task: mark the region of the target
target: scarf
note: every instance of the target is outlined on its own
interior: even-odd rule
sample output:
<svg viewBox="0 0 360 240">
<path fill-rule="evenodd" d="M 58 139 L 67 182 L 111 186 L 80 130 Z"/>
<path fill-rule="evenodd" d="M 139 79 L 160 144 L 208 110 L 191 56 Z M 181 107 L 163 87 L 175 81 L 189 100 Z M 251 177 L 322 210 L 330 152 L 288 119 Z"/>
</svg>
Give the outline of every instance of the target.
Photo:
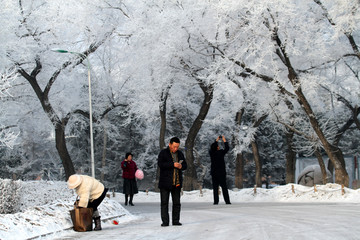
<svg viewBox="0 0 360 240">
<path fill-rule="evenodd" d="M 176 187 L 179 187 L 180 186 L 179 173 L 179 169 L 175 168 L 174 167 L 173 176 L 173 181 L 172 185 Z M 174 163 L 177 162 L 179 162 L 178 158 L 178 154 L 176 153 L 171 153 L 172 158 Z"/>
</svg>

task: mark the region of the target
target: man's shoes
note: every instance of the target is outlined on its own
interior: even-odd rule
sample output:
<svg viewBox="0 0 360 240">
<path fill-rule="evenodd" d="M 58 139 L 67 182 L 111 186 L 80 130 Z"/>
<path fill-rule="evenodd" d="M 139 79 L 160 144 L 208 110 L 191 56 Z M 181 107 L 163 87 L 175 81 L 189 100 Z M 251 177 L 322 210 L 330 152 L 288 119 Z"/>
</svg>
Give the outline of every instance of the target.
<svg viewBox="0 0 360 240">
<path fill-rule="evenodd" d="M 128 204 L 131 206 L 135 206 L 134 205 L 132 202 Z"/>
<path fill-rule="evenodd" d="M 182 223 L 178 222 L 173 223 L 174 226 L 182 226 Z"/>
<path fill-rule="evenodd" d="M 161 226 L 162 227 L 166 227 L 170 225 L 168 224 L 162 223 Z"/>
<path fill-rule="evenodd" d="M 231 204 L 231 202 L 227 202 L 226 204 Z"/>
<path fill-rule="evenodd" d="M 213 205 L 218 205 L 218 203 L 213 203 Z"/>
</svg>

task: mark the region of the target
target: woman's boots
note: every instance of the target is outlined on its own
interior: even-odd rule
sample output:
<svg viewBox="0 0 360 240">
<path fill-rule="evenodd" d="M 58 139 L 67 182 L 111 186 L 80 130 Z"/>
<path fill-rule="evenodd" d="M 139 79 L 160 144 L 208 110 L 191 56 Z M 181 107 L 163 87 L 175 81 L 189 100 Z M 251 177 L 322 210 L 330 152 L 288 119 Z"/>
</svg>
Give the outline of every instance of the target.
<svg viewBox="0 0 360 240">
<path fill-rule="evenodd" d="M 95 225 L 95 226 L 93 230 L 96 231 L 103 229 L 101 227 L 101 221 L 100 216 L 98 210 L 97 210 L 93 212 L 93 217 L 92 215 Z"/>
<path fill-rule="evenodd" d="M 128 202 L 129 194 L 125 194 L 125 206 L 129 205 L 127 204 L 129 203 L 130 206 L 134 206 L 133 201 L 132 203 L 133 200 L 133 196 L 135 195 L 131 194 L 130 195 L 130 201 Z"/>
<path fill-rule="evenodd" d="M 134 206 L 133 201 L 132 203 L 133 199 L 133 196 L 135 195 L 131 194 L 130 195 L 130 199 L 129 204 L 130 206 Z"/>
<path fill-rule="evenodd" d="M 100 216 L 95 218 L 94 217 L 95 226 L 93 230 L 96 231 L 102 230 L 101 225 L 101 220 Z"/>
</svg>

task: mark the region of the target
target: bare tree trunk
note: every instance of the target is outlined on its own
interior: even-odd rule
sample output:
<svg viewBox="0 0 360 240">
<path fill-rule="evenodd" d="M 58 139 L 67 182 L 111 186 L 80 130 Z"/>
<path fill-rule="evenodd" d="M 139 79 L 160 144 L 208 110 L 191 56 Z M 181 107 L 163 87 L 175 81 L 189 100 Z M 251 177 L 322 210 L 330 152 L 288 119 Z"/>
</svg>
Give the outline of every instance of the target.
<svg viewBox="0 0 360 240">
<path fill-rule="evenodd" d="M 161 125 L 160 123 L 160 128 L 159 143 L 160 151 L 165 148 L 166 144 L 165 143 L 165 136 L 167 123 L 166 122 L 166 117 L 167 101 L 170 89 L 171 89 L 172 85 L 172 83 L 171 83 L 164 89 L 163 90 L 161 96 L 161 102 L 159 107 L 160 117 Z M 160 174 L 160 169 L 158 165 L 157 167 L 155 183 L 155 191 L 158 192 L 161 190 L 158 187 L 159 180 Z"/>
<path fill-rule="evenodd" d="M 337 147 L 330 145 L 328 145 L 327 148 L 328 150 L 326 151 L 331 161 L 332 161 L 335 167 L 335 182 L 339 184 L 343 184 L 348 187 L 349 185 L 349 176 L 346 170 L 345 162 L 344 157 L 341 150 Z M 330 156 L 329 156 L 329 152 L 332 155 Z"/>
<path fill-rule="evenodd" d="M 285 135 L 286 135 L 287 144 L 286 157 L 286 183 L 296 183 L 295 174 L 296 157 L 296 153 L 293 149 L 292 142 L 293 144 L 293 140 L 294 132 L 290 131 L 286 131 Z"/>
<path fill-rule="evenodd" d="M 334 174 L 334 166 L 331 160 L 329 160 L 328 163 L 328 167 L 327 168 L 333 176 Z"/>
<path fill-rule="evenodd" d="M 327 183 L 327 174 L 325 165 L 322 157 L 319 151 L 317 150 L 316 149 L 314 153 L 318 160 L 319 165 L 321 170 L 322 176 L 322 181 L 324 185 Z"/>
<path fill-rule="evenodd" d="M 166 106 L 163 106 L 163 109 L 160 109 L 160 117 L 161 121 L 160 132 L 159 142 L 160 150 L 164 149 L 166 145 L 165 144 L 165 140 L 166 122 Z M 155 192 L 160 192 L 160 190 L 158 187 L 160 174 L 160 170 L 159 166 L 157 166 L 155 184 L 154 189 L 155 187 Z"/>
<path fill-rule="evenodd" d="M 235 187 L 241 189 L 243 188 L 244 170 L 244 160 L 243 155 L 242 153 L 238 153 L 236 157 L 236 161 L 235 176 Z"/>
<path fill-rule="evenodd" d="M 256 169 L 255 170 L 255 180 L 257 188 L 262 186 L 261 175 L 262 177 L 262 163 L 259 152 L 258 145 L 256 141 L 256 136 L 254 136 L 255 140 L 251 142 L 252 149 L 254 157 L 255 165 Z M 256 128 L 258 128 L 262 122 L 266 119 L 268 115 L 266 114 L 262 116 L 253 123 L 253 127 Z"/>
<path fill-rule="evenodd" d="M 159 146 L 161 150 L 165 148 L 165 139 L 166 123 L 166 109 L 162 109 L 164 110 L 160 110 L 160 117 L 161 123 L 160 128 L 159 145 Z M 166 108 L 166 106 L 163 107 Z"/>
<path fill-rule="evenodd" d="M 244 163 L 243 154 L 242 152 L 238 152 L 236 156 L 235 171 L 235 187 L 241 189 L 243 188 L 244 168 Z M 241 124 L 243 113 L 244 115 L 244 108 L 243 108 L 238 112 L 237 112 L 235 120 L 236 122 L 236 126 L 239 130 Z M 240 144 L 240 140 L 238 136 L 236 136 L 234 137 L 235 141 L 235 144 L 238 145 Z"/>
<path fill-rule="evenodd" d="M 201 82 L 201 80 L 197 79 L 198 83 L 204 94 L 204 99 L 198 115 L 194 121 L 189 131 L 187 138 L 185 142 L 185 150 L 187 165 L 187 169 L 185 172 L 184 176 L 183 189 L 187 191 L 193 190 L 199 188 L 199 184 L 197 180 L 197 175 L 194 160 L 193 150 L 195 142 L 196 137 L 202 125 L 204 120 L 206 117 L 210 107 L 212 101 L 214 88 L 213 89 L 213 85 L 206 85 Z"/>
<path fill-rule="evenodd" d="M 262 173 L 262 164 L 259 152 L 258 147 L 256 140 L 255 140 L 251 142 L 252 149 L 254 157 L 255 165 L 256 169 L 255 170 L 255 182 L 257 187 L 261 187 L 262 186 L 261 175 L 262 177 L 261 171 Z"/>
<path fill-rule="evenodd" d="M 199 184 L 197 180 L 197 175 L 194 163 L 194 158 L 192 150 L 192 148 L 190 149 L 187 147 L 186 148 L 185 152 L 187 164 L 187 170 L 185 171 L 183 184 L 183 188 L 185 191 L 189 191 L 200 188 L 199 187 Z M 188 146 L 186 143 L 185 144 L 186 146 Z"/>
<path fill-rule="evenodd" d="M 197 168 L 195 169 L 201 169 L 202 171 L 200 172 L 198 181 L 200 189 L 202 189 L 203 185 L 203 181 L 206 174 L 207 167 L 201 163 L 200 156 L 196 150 L 194 149 L 193 149 L 195 154 L 194 163 L 195 167 Z"/>
<path fill-rule="evenodd" d="M 65 174 L 65 180 L 67 181 L 68 178 L 73 174 L 75 174 L 75 170 L 71 159 L 66 146 L 65 133 L 65 126 L 64 126 L 60 124 L 55 124 L 55 136 L 56 148 L 58 152 L 64 168 Z"/>
<path fill-rule="evenodd" d="M 165 142 L 165 136 L 167 123 L 166 120 L 167 103 L 168 95 L 169 97 L 169 92 L 172 86 L 172 82 L 170 82 L 163 90 L 161 94 L 161 102 L 159 108 L 161 124 L 160 127 L 159 144 L 160 150 L 164 149 L 166 145 Z"/>
</svg>

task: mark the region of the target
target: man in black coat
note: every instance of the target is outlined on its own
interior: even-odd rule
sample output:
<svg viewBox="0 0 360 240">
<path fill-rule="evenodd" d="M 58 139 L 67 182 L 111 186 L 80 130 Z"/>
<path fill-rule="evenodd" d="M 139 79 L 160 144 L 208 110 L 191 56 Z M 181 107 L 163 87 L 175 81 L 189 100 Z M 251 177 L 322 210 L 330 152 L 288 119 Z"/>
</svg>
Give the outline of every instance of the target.
<svg viewBox="0 0 360 240">
<path fill-rule="evenodd" d="M 181 211 L 180 197 L 182 185 L 183 178 L 182 173 L 183 170 L 186 170 L 187 166 L 184 155 L 181 151 L 178 150 L 180 143 L 179 138 L 173 137 L 170 141 L 169 146 L 161 151 L 158 156 L 158 165 L 160 169 L 159 185 L 161 201 L 161 216 L 162 222 L 161 226 L 169 226 L 169 212 L 168 214 L 169 197 L 171 192 L 173 206 L 172 207 L 172 224 L 176 226 L 181 226 L 180 219 L 180 209 Z"/>
<path fill-rule="evenodd" d="M 226 168 L 224 158 L 225 154 L 229 151 L 229 146 L 224 136 L 219 136 L 216 140 L 211 146 L 209 153 L 211 158 L 211 172 L 213 189 L 214 203 L 216 205 L 218 204 L 219 200 L 218 190 L 219 186 L 221 186 L 223 194 L 224 199 L 226 204 L 231 204 L 227 187 L 226 180 Z M 219 145 L 219 141 L 221 138 L 224 143 L 224 149 L 220 149 Z"/>
</svg>

